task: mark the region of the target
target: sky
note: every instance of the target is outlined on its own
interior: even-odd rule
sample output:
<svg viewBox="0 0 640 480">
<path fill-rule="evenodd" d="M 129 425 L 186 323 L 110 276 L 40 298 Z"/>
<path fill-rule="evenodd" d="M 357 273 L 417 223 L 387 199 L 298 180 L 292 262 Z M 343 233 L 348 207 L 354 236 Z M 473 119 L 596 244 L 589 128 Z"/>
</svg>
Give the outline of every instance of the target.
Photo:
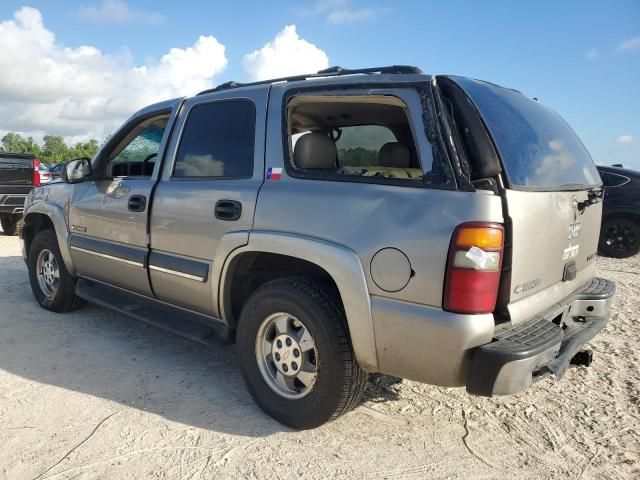
<svg viewBox="0 0 640 480">
<path fill-rule="evenodd" d="M 135 110 L 155 101 L 192 94 L 228 80 L 247 81 L 315 71 L 333 64 L 351 68 L 399 64 L 416 65 L 429 74 L 453 74 L 482 79 L 520 90 L 558 111 L 577 132 L 598 164 L 620 163 L 640 170 L 640 1 L 538 0 L 534 2 L 489 1 L 485 2 L 384 0 L 211 1 L 107 0 L 34 0 L 30 1 L 0 0 L 0 135 L 12 130 L 39 139 L 45 134 L 63 135 L 70 142 L 109 135 Z"/>
</svg>

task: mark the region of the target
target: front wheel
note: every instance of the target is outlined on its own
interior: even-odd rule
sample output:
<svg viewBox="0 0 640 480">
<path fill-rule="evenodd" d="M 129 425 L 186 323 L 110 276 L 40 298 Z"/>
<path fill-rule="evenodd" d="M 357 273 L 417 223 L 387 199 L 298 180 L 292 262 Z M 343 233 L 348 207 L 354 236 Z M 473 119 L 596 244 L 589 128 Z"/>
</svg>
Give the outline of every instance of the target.
<svg viewBox="0 0 640 480">
<path fill-rule="evenodd" d="M 40 306 L 48 310 L 59 313 L 68 312 L 80 308 L 84 305 L 84 301 L 75 295 L 75 280 L 67 270 L 62 259 L 55 234 L 52 230 L 43 230 L 37 234 L 33 240 L 28 254 L 27 263 L 31 288 Z"/>
<path fill-rule="evenodd" d="M 242 375 L 253 398 L 264 411 L 280 422 L 296 429 L 314 428 L 334 419 L 356 406 L 364 390 L 367 376 L 356 361 L 347 332 L 345 315 L 337 294 L 314 279 L 303 277 L 288 277 L 267 282 L 252 294 L 242 310 L 237 331 L 237 345 Z"/>
<path fill-rule="evenodd" d="M 609 257 L 618 258 L 627 258 L 637 254 L 640 250 L 640 224 L 630 218 L 622 216 L 609 218 L 604 221 L 601 230 L 599 249 L 602 254 Z"/>
</svg>

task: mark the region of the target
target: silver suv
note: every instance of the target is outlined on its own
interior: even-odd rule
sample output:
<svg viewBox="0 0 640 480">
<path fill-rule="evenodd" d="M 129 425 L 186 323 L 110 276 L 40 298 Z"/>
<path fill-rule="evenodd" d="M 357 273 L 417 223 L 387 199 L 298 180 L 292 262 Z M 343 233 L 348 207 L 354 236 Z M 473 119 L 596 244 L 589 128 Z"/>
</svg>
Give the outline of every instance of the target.
<svg viewBox="0 0 640 480">
<path fill-rule="evenodd" d="M 470 394 L 491 396 L 519 392 L 550 373 L 560 379 L 571 362 L 588 366 L 592 355 L 582 347 L 607 323 L 614 284 L 593 276 L 602 208 L 601 179 L 590 156 L 571 128 L 554 112 L 517 91 L 467 78 L 425 75 L 416 67 L 394 66 L 357 70 L 333 68 L 313 74 L 248 84 L 227 83 L 197 95 L 152 105 L 134 114 L 93 158 L 68 162 L 59 183 L 36 188 L 28 199 L 22 237 L 33 293 L 42 307 L 59 313 L 76 309 L 89 300 L 207 344 L 220 337 L 236 342 L 241 373 L 254 399 L 270 416 L 295 428 L 312 428 L 337 417 L 357 405 L 369 372 L 379 372 L 441 386 L 465 386 Z"/>
</svg>

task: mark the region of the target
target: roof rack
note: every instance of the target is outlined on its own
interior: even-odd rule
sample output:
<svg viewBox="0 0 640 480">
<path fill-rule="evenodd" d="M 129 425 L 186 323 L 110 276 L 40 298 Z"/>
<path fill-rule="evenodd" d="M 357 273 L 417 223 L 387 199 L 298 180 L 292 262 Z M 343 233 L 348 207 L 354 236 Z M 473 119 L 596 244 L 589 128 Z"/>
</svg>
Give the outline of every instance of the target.
<svg viewBox="0 0 640 480">
<path fill-rule="evenodd" d="M 392 66 L 378 67 L 359 69 L 349 69 L 338 66 L 330 67 L 311 74 L 307 74 L 284 77 L 277 78 L 248 83 L 240 83 L 233 81 L 223 83 L 214 88 L 203 91 L 197 94 L 201 95 L 224 90 L 241 87 L 269 84 L 279 82 L 286 82 L 297 81 L 315 78 L 339 76 L 359 74 L 423 74 L 422 70 L 415 66 L 397 65 Z"/>
</svg>

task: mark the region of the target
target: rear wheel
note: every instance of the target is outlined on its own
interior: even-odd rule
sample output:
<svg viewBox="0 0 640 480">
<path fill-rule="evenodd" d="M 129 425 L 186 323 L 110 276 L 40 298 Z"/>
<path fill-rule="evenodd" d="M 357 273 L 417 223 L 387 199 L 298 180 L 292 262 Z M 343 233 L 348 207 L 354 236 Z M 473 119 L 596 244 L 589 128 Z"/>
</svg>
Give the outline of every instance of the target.
<svg viewBox="0 0 640 480">
<path fill-rule="evenodd" d="M 19 235 L 22 229 L 23 225 L 23 221 L 22 216 L 14 215 L 5 215 L 0 218 L 0 223 L 2 227 L 4 234 L 8 236 Z"/>
<path fill-rule="evenodd" d="M 253 398 L 264 411 L 280 422 L 297 429 L 314 428 L 334 419 L 356 406 L 365 387 L 367 376 L 356 361 L 347 332 L 344 312 L 336 293 L 311 278 L 301 277 L 289 277 L 268 282 L 253 293 L 242 310 L 237 333 L 237 345 L 242 375 Z"/>
<path fill-rule="evenodd" d="M 60 313 L 72 311 L 82 307 L 85 302 L 75 295 L 75 278 L 69 274 L 62 259 L 55 234 L 52 230 L 44 230 L 36 234 L 33 240 L 28 254 L 27 263 L 30 282 L 34 295 L 41 306 L 48 310 Z"/>
<path fill-rule="evenodd" d="M 622 216 L 610 218 L 605 220 L 602 226 L 599 245 L 599 249 L 603 255 L 616 258 L 625 258 L 630 257 L 636 254 L 640 251 L 640 224 L 632 219 Z"/>
</svg>

